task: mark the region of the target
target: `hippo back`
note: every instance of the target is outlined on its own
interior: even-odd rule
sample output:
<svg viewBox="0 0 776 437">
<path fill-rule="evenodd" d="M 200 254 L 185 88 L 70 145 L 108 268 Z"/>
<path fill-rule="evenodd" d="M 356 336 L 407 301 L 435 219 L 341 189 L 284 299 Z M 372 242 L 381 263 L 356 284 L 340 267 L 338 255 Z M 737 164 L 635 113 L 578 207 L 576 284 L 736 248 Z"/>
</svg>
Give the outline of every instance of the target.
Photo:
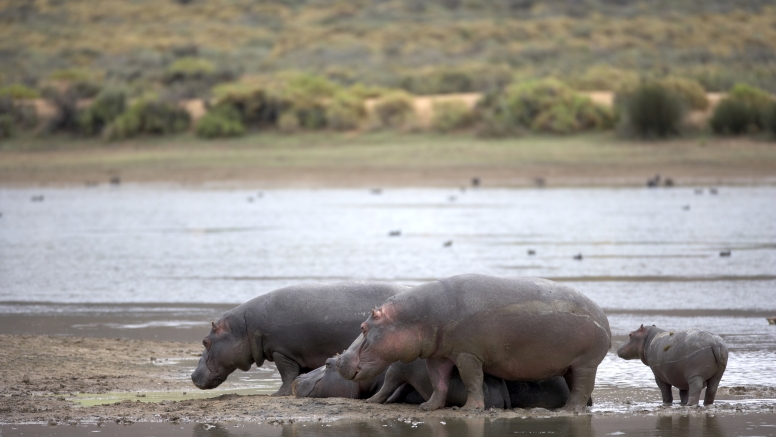
<svg viewBox="0 0 776 437">
<path fill-rule="evenodd" d="M 255 298 L 231 311 L 244 314 L 248 333 L 261 338 L 263 356 L 270 361 L 273 353 L 280 353 L 299 363 L 302 369 L 314 369 L 324 364 L 327 358 L 346 348 L 360 334 L 360 325 L 367 317 L 371 309 L 382 304 L 385 300 L 399 293 L 407 291 L 409 287 L 383 282 L 343 282 L 326 284 L 304 284 L 285 287 Z"/>
</svg>

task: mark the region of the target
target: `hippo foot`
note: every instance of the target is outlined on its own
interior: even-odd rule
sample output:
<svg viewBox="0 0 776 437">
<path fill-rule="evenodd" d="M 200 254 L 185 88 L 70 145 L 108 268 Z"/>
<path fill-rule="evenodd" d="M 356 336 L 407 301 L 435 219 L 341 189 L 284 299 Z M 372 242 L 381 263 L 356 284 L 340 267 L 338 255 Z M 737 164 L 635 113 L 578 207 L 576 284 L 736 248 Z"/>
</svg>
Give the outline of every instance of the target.
<svg viewBox="0 0 776 437">
<path fill-rule="evenodd" d="M 666 407 L 670 407 L 674 404 L 671 402 L 663 402 L 662 405 Z"/>
<path fill-rule="evenodd" d="M 428 401 L 423 403 L 419 405 L 419 410 L 424 411 L 431 411 L 436 410 L 441 408 L 441 407 L 434 404 L 430 401 Z"/>
<path fill-rule="evenodd" d="M 463 411 L 480 411 L 484 410 L 484 402 L 470 402 L 466 401 L 468 402 L 460 409 Z"/>
<path fill-rule="evenodd" d="M 584 405 L 570 405 L 568 404 L 564 406 L 558 411 L 580 413 L 585 412 L 586 410 L 586 406 Z"/>
</svg>

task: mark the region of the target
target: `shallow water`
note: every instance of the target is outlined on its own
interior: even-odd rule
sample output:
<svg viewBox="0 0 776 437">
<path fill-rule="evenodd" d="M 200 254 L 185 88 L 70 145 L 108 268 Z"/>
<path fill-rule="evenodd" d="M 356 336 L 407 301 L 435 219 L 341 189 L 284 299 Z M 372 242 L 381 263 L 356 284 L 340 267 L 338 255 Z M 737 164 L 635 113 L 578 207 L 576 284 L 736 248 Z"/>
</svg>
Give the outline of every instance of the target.
<svg viewBox="0 0 776 437">
<path fill-rule="evenodd" d="M 85 425 L 48 427 L 39 425 L 0 425 L 0 434 L 7 437 L 28 435 L 69 437 L 74 436 L 100 436 L 107 435 L 119 437 L 140 435 L 180 437 L 307 436 L 471 436 L 518 435 L 605 436 L 631 435 L 638 436 L 707 436 L 714 437 L 737 436 L 776 436 L 776 419 L 774 415 L 754 414 L 734 416 L 676 414 L 659 416 L 613 417 L 590 416 L 508 419 L 474 418 L 470 419 L 438 418 L 420 420 L 406 419 L 324 422 L 304 421 L 280 425 L 245 423 L 216 423 L 182 424 L 136 423 L 129 425 L 118 425 L 110 423 L 101 426 Z"/>
<path fill-rule="evenodd" d="M 412 284 L 465 272 L 544 277 L 568 283 L 598 302 L 609 315 L 615 346 L 642 323 L 670 329 L 703 328 L 722 335 L 731 349 L 730 364 L 722 385 L 776 385 L 776 326 L 769 326 L 764 317 L 776 315 L 776 187 L 721 187 L 718 194 L 696 194 L 692 188 L 654 189 L 395 189 L 376 195 L 367 190 L 202 190 L 152 186 L 86 188 L 0 189 L 0 318 L 1 332 L 140 337 L 196 341 L 206 333 L 208 322 L 229 307 L 280 287 L 301 282 L 376 279 Z M 650 370 L 638 362 L 626 362 L 609 355 L 598 371 L 597 386 L 655 389 Z M 245 387 L 259 380 L 250 373 L 233 377 Z M 33 195 L 44 195 L 43 202 L 30 201 Z M 391 237 L 388 232 L 400 230 L 402 235 Z M 719 256 L 728 249 L 732 256 Z"/>
</svg>

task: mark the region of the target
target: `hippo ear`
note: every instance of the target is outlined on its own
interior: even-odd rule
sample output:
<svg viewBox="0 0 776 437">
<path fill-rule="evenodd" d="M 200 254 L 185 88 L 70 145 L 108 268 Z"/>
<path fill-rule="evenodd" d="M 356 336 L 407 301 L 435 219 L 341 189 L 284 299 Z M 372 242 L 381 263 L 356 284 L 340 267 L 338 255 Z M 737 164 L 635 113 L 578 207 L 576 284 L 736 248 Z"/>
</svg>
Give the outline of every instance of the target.
<svg viewBox="0 0 776 437">
<path fill-rule="evenodd" d="M 644 326 L 642 323 L 639 329 L 639 331 L 643 331 L 644 330 Z"/>
<path fill-rule="evenodd" d="M 381 318 L 381 313 L 380 308 L 376 308 L 378 307 L 372 309 L 372 313 L 371 314 L 374 320 L 379 320 L 380 316 Z"/>
<path fill-rule="evenodd" d="M 211 326 L 213 331 L 216 331 L 217 328 L 215 322 L 213 321 L 211 321 Z"/>
</svg>

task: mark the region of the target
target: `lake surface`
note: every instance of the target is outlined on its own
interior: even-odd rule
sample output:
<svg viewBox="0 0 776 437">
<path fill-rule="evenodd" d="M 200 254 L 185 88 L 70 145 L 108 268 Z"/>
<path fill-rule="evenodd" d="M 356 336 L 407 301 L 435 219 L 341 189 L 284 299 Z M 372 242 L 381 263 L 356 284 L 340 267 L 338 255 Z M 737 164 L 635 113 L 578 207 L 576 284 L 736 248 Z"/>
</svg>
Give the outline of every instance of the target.
<svg viewBox="0 0 776 437">
<path fill-rule="evenodd" d="M 705 187 L 699 195 L 694 188 L 562 189 L 388 189 L 376 194 L 370 190 L 245 190 L 189 189 L 160 186 L 91 187 L 87 188 L 0 189 L 0 319 L 0 331 L 181 339 L 195 341 L 205 335 L 209 321 L 229 307 L 278 288 L 295 283 L 352 280 L 386 280 L 410 285 L 462 273 L 544 277 L 569 284 L 592 298 L 607 312 L 616 344 L 642 323 L 670 329 L 703 328 L 722 335 L 731 349 L 730 364 L 721 385 L 776 385 L 776 326 L 769 326 L 764 317 L 776 315 L 776 187 L 720 187 L 715 195 Z M 597 387 L 656 388 L 650 371 L 639 362 L 623 361 L 610 354 L 598 370 Z"/>
</svg>

